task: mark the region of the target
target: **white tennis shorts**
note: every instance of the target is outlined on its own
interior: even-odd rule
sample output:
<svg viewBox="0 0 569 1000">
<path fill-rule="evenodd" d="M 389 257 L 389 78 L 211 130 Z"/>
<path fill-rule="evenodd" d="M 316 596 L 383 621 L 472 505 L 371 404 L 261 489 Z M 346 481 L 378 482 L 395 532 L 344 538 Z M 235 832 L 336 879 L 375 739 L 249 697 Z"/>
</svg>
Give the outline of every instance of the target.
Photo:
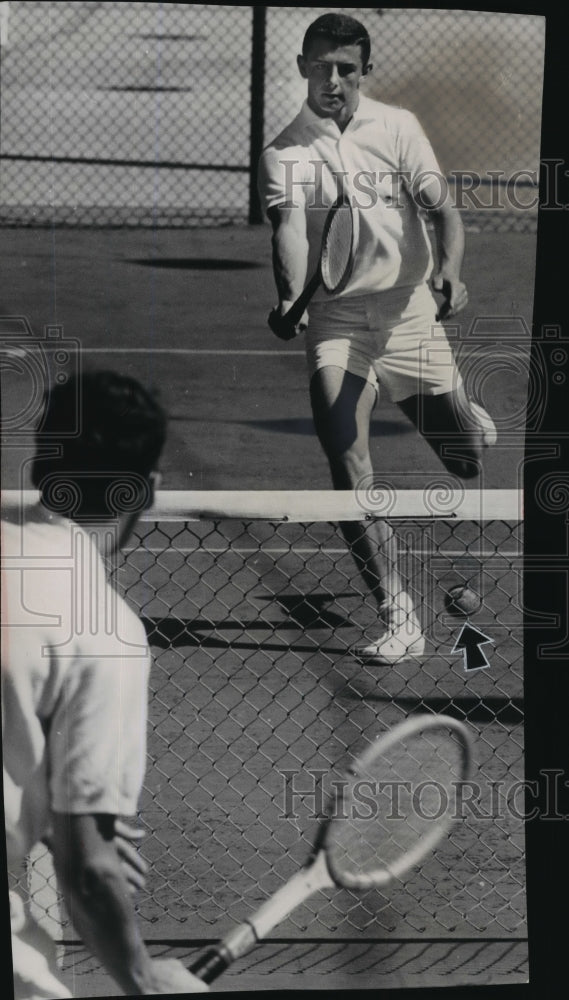
<svg viewBox="0 0 569 1000">
<path fill-rule="evenodd" d="M 312 303 L 309 307 L 309 325 L 305 335 L 309 375 L 324 367 L 332 365 L 362 377 L 378 390 L 378 384 L 384 386 L 393 402 L 419 394 L 436 395 L 456 390 L 462 382 L 444 327 L 436 321 L 437 304 L 427 283 L 416 286 L 401 287 L 363 296 L 329 298 Z"/>
</svg>

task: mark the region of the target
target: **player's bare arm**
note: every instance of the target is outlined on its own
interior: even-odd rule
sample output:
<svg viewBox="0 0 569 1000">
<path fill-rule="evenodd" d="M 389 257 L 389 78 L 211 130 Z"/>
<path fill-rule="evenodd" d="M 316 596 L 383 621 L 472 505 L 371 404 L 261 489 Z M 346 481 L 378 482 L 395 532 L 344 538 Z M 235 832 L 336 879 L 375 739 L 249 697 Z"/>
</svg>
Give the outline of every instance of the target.
<svg viewBox="0 0 569 1000">
<path fill-rule="evenodd" d="M 134 894 L 144 888 L 148 867 L 138 851 L 138 846 L 145 836 L 145 832 L 142 828 L 132 827 L 115 817 L 113 840 L 130 892 Z"/>
<path fill-rule="evenodd" d="M 459 212 L 448 198 L 442 206 L 437 200 L 440 196 L 440 189 L 437 183 L 421 191 L 421 202 L 427 209 L 434 227 L 438 264 L 431 280 L 433 290 L 444 295 L 444 302 L 441 307 L 438 318 L 442 320 L 461 311 L 468 303 L 467 289 L 460 276 L 465 247 L 464 230 Z"/>
<path fill-rule="evenodd" d="M 289 339 L 307 327 L 308 319 L 306 313 L 294 328 L 280 321 L 301 293 L 304 287 L 307 275 L 308 245 L 304 207 L 277 206 L 271 209 L 268 213 L 272 228 L 273 270 L 279 300 L 278 305 L 269 315 L 269 324 L 274 333 L 283 339 Z"/>
<path fill-rule="evenodd" d="M 123 873 L 132 895 L 144 888 L 148 866 L 138 851 L 138 847 L 145 835 L 145 831 L 140 828 L 131 826 L 122 820 L 115 818 L 114 824 L 113 841 L 122 867 Z M 43 837 L 42 842 L 53 855 L 53 847 L 52 838 L 49 834 Z"/>
<path fill-rule="evenodd" d="M 155 961 L 148 954 L 138 928 L 128 884 L 113 840 L 114 816 L 54 814 L 52 843 L 55 871 L 73 924 L 85 944 L 101 961 L 127 995 L 140 995 L 197 992 L 205 990 L 205 985 L 185 969 L 183 965 L 175 960 Z"/>
</svg>

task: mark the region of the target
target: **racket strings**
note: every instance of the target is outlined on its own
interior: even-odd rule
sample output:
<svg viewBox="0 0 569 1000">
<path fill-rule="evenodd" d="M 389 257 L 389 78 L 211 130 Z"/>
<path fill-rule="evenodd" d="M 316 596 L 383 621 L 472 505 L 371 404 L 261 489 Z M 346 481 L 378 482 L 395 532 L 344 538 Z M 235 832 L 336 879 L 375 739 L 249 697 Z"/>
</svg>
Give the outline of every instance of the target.
<svg viewBox="0 0 569 1000">
<path fill-rule="evenodd" d="M 350 274 L 353 257 L 354 231 L 354 218 L 352 210 L 347 202 L 341 202 L 330 215 L 323 238 L 321 257 L 321 267 L 322 281 L 326 289 L 330 292 L 338 291 L 346 284 Z"/>
<path fill-rule="evenodd" d="M 334 814 L 327 832 L 326 845 L 328 860 L 334 876 L 340 883 L 361 886 L 390 878 L 393 869 L 402 867 L 427 837 L 442 835 L 457 816 L 457 789 L 463 778 L 460 749 L 453 737 L 445 733 L 429 735 L 415 738 L 390 748 L 388 753 L 368 762 L 365 768 L 360 770 L 336 801 Z"/>
</svg>

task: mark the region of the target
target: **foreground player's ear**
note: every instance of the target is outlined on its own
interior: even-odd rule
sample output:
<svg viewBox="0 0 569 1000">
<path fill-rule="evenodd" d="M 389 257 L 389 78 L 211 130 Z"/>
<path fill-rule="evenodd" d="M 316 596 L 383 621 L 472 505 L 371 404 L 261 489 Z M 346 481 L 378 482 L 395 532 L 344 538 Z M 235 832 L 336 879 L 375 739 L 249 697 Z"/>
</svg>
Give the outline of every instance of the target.
<svg viewBox="0 0 569 1000">
<path fill-rule="evenodd" d="M 361 76 L 364 77 L 368 75 L 372 70 L 374 65 L 370 62 L 363 66 L 363 67 Z"/>
<path fill-rule="evenodd" d="M 304 56 L 301 54 L 297 56 L 297 65 L 300 73 L 302 77 L 306 79 L 308 75 L 307 71 L 306 60 Z"/>
</svg>

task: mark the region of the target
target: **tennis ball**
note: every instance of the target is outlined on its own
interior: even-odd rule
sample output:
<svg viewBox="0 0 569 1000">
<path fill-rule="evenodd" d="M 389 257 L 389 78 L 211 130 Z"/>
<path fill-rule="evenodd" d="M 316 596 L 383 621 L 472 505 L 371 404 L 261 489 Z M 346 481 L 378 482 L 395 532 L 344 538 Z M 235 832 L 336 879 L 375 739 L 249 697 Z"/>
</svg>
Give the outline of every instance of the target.
<svg viewBox="0 0 569 1000">
<path fill-rule="evenodd" d="M 445 604 L 446 610 L 452 614 L 466 616 L 473 614 L 481 608 L 481 597 L 477 594 L 466 585 L 460 584 L 449 589 L 445 596 Z"/>
</svg>

